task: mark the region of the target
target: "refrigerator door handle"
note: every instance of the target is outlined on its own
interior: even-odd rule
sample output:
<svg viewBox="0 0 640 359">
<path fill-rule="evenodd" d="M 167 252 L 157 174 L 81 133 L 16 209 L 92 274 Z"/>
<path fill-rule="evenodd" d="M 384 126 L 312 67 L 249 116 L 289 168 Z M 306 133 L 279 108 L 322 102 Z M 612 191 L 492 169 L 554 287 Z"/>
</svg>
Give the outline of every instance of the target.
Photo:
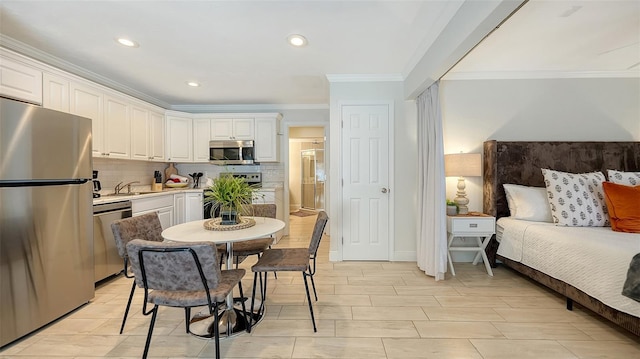
<svg viewBox="0 0 640 359">
<path fill-rule="evenodd" d="M 75 185 L 87 183 L 90 179 L 81 178 L 83 179 L 75 179 L 53 180 L 4 180 L 0 181 L 0 187 L 37 187 L 41 186 L 62 185 Z"/>
</svg>

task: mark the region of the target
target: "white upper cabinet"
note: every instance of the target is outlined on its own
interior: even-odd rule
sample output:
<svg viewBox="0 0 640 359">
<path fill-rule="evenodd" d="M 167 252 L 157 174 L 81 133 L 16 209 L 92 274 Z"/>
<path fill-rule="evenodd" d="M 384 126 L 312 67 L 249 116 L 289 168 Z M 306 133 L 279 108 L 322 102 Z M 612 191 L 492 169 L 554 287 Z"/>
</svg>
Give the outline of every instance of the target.
<svg viewBox="0 0 640 359">
<path fill-rule="evenodd" d="M 92 131 L 93 155 L 98 157 L 107 156 L 104 140 L 103 102 L 103 95 L 98 89 L 73 82 L 69 84 L 70 90 L 70 113 L 80 116 L 86 117 L 92 119 Z"/>
<path fill-rule="evenodd" d="M 191 118 L 169 115 L 166 117 L 167 161 L 176 162 L 193 162 L 193 143 L 192 120 Z"/>
<path fill-rule="evenodd" d="M 197 118 L 193 120 L 193 150 L 194 162 L 209 162 L 209 146 L 211 127 L 211 119 L 206 118 L 206 119 Z"/>
<path fill-rule="evenodd" d="M 150 137 L 149 148 L 150 160 L 155 161 L 159 161 L 163 162 L 165 159 L 165 118 L 164 114 L 158 112 L 152 111 L 149 113 L 150 125 L 149 131 Z"/>
<path fill-rule="evenodd" d="M 212 120 L 211 125 L 211 139 L 216 140 L 254 140 L 255 136 L 255 126 L 253 118 L 217 118 Z"/>
<path fill-rule="evenodd" d="M 70 112 L 69 89 L 70 81 L 66 78 L 45 72 L 43 75 L 43 107 L 64 112 Z"/>
<path fill-rule="evenodd" d="M 149 112 L 147 109 L 133 105 L 131 108 L 131 159 L 144 160 L 151 160 L 150 149 L 150 141 L 151 133 L 150 129 L 151 125 Z"/>
<path fill-rule="evenodd" d="M 123 98 L 110 96 L 105 96 L 105 142 L 107 154 L 110 158 L 114 158 L 129 159 L 131 148 L 131 130 L 130 107 L 127 101 Z"/>
<path fill-rule="evenodd" d="M 42 82 L 43 76 L 42 71 L 37 69 L 3 57 L 0 62 L 0 94 L 7 97 L 25 101 L 36 104 L 42 104 L 42 99 L 43 95 L 42 88 Z"/>
<path fill-rule="evenodd" d="M 280 115 L 272 117 L 255 117 L 255 160 L 258 162 L 279 162 L 280 158 L 280 143 L 282 137 L 280 133 Z"/>
</svg>

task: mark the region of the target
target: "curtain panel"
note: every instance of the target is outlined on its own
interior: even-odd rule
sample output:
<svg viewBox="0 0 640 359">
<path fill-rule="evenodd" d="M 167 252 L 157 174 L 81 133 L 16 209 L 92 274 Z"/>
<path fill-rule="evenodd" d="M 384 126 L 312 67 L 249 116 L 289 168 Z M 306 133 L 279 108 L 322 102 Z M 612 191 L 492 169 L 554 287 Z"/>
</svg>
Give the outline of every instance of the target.
<svg viewBox="0 0 640 359">
<path fill-rule="evenodd" d="M 446 185 L 444 173 L 444 153 L 441 110 L 438 93 L 439 89 L 439 80 L 423 92 L 417 99 L 419 167 L 418 190 L 418 216 L 417 263 L 420 269 L 437 280 L 444 280 L 447 267 L 446 197 Z"/>
</svg>

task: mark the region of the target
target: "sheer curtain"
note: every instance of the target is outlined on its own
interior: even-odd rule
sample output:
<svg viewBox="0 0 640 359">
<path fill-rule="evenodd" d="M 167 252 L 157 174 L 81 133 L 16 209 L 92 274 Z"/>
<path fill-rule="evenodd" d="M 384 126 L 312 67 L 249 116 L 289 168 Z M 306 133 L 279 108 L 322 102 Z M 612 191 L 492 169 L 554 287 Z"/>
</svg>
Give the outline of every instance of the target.
<svg viewBox="0 0 640 359">
<path fill-rule="evenodd" d="M 418 220 L 417 264 L 427 275 L 434 276 L 436 280 L 444 280 L 447 267 L 447 253 L 446 222 L 445 218 L 446 196 L 444 169 L 444 154 L 441 113 L 438 92 L 440 82 L 436 82 L 417 97 L 419 167 L 418 196 Z"/>
</svg>

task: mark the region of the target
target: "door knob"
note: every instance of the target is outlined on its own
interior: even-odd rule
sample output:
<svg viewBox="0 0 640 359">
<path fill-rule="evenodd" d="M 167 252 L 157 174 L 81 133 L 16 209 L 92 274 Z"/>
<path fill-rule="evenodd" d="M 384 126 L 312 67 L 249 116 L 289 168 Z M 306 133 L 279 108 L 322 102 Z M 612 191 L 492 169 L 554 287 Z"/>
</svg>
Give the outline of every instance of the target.
<svg viewBox="0 0 640 359">
<path fill-rule="evenodd" d="M 387 193 L 388 191 L 388 189 L 383 187 L 381 190 L 382 193 Z"/>
</svg>

